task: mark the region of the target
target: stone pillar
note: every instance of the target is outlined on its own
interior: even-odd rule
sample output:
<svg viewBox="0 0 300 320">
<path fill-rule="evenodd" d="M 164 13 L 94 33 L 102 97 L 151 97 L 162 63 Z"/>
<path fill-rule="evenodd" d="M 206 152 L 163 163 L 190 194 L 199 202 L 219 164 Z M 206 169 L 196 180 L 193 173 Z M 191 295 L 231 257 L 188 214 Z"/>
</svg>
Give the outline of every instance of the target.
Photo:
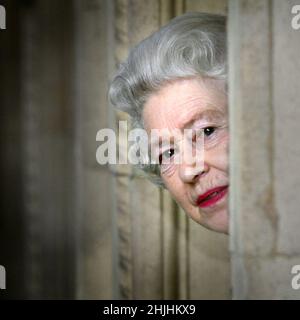
<svg viewBox="0 0 300 320">
<path fill-rule="evenodd" d="M 113 19 L 111 0 L 75 0 L 75 8 L 75 73 L 74 94 L 76 98 L 74 104 L 76 116 L 75 150 L 76 164 L 76 184 L 77 206 L 74 214 L 77 220 L 76 228 L 77 232 L 76 246 L 77 278 L 76 296 L 80 299 L 113 299 L 113 235 L 113 210 L 115 198 L 112 187 L 111 173 L 108 165 L 99 165 L 96 160 L 96 150 L 100 143 L 95 141 L 98 130 L 110 127 L 110 115 L 107 100 L 108 81 L 110 56 L 112 53 L 111 34 Z"/>
<path fill-rule="evenodd" d="M 108 299 L 113 297 L 112 291 L 112 212 L 113 194 L 110 188 L 110 172 L 108 167 L 98 165 L 95 155 L 97 149 L 96 134 L 99 129 L 109 127 L 109 116 L 107 104 L 108 73 L 109 37 L 110 28 L 109 1 L 77 0 L 70 0 L 62 2 L 58 0 L 46 1 L 39 0 L 27 4 L 22 10 L 21 77 L 22 135 L 22 158 L 24 205 L 25 278 L 28 298 L 73 298 Z"/>
<path fill-rule="evenodd" d="M 300 181 L 298 173 L 300 162 L 300 146 L 298 142 L 298 132 L 300 116 L 299 102 L 300 98 L 299 83 L 300 61 L 298 55 L 300 48 L 300 33 L 291 26 L 292 15 L 291 10 L 297 1 L 243 1 L 229 1 L 229 28 L 228 32 L 229 52 L 230 127 L 231 179 L 231 201 L 230 205 L 231 221 L 231 239 L 230 243 L 232 262 L 232 275 L 233 299 L 272 299 L 299 298 L 299 291 L 294 290 L 291 285 L 292 277 L 291 270 L 293 265 L 300 264 L 300 216 L 298 212 L 299 204 L 297 200 Z"/>
<path fill-rule="evenodd" d="M 74 229 L 75 225 L 74 212 L 76 205 L 74 170 L 75 170 L 74 149 L 74 131 L 73 68 L 72 8 L 70 0 L 63 3 L 56 0 L 51 2 L 45 1 L 38 1 L 26 3 L 20 8 L 21 12 L 20 73 L 20 103 L 22 115 L 22 142 L 20 146 L 23 155 L 19 160 L 22 165 L 22 191 L 24 206 L 20 212 L 24 222 L 24 260 L 23 271 L 25 275 L 26 298 L 37 299 L 49 299 L 74 298 L 75 283 L 74 279 L 75 271 Z M 18 258 L 14 257 L 16 264 Z"/>
<path fill-rule="evenodd" d="M 24 220 L 22 214 L 22 163 L 20 160 L 22 157 L 22 134 L 21 130 L 22 114 L 20 107 L 20 72 L 19 49 L 20 33 L 21 29 L 20 20 L 20 12 L 17 1 L 12 1 L 6 0 L 1 2 L 6 11 L 6 30 L 0 29 L 0 41 L 1 45 L 0 54 L 0 94 L 1 116 L 0 139 L 1 150 L 0 157 L 0 179 L 1 183 L 0 190 L 1 194 L 0 203 L 0 265 L 6 268 L 6 290 L 0 290 L 0 297 L 4 299 L 22 299 L 25 294 L 25 280 L 23 267 L 25 260 L 23 252 L 23 235 Z M 3 272 L 0 277 L 3 282 Z M 14 257 L 18 257 L 17 264 Z"/>
</svg>

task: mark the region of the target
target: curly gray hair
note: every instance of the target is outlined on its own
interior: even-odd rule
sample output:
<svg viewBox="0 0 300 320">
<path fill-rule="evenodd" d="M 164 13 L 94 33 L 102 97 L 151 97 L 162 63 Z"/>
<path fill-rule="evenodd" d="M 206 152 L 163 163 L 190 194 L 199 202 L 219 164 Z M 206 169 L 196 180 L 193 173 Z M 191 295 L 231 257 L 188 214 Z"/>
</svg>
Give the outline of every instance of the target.
<svg viewBox="0 0 300 320">
<path fill-rule="evenodd" d="M 209 77 L 226 81 L 227 75 L 226 52 L 226 20 L 225 16 L 205 13 L 187 13 L 183 15 L 175 18 L 156 32 L 141 42 L 131 50 L 127 59 L 120 65 L 119 69 L 110 86 L 109 93 L 110 102 L 118 109 L 127 112 L 131 117 L 131 123 L 133 128 L 144 128 L 142 115 L 143 107 L 149 96 L 157 91 L 170 81 L 182 78 L 199 77 Z M 138 166 L 147 173 L 149 178 L 155 183 L 164 186 L 159 172 L 158 165 L 148 164 Z"/>
</svg>

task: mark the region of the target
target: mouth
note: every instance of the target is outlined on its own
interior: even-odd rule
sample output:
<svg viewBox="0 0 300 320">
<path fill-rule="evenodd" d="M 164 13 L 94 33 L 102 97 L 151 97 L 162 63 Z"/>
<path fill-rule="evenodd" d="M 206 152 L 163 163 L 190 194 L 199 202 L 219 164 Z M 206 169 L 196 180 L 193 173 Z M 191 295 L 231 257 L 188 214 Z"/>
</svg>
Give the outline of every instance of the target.
<svg viewBox="0 0 300 320">
<path fill-rule="evenodd" d="M 199 196 L 196 203 L 198 207 L 202 208 L 214 206 L 215 204 L 223 198 L 224 198 L 228 191 L 228 186 L 220 186 L 222 187 L 217 187 L 210 190 Z"/>
</svg>

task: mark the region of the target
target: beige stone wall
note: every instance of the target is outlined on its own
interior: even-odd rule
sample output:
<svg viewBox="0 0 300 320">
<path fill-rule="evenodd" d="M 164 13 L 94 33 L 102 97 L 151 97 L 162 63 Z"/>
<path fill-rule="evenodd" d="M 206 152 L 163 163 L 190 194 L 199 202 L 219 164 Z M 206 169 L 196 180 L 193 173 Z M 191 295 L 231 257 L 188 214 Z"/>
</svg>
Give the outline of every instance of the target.
<svg viewBox="0 0 300 320">
<path fill-rule="evenodd" d="M 112 281 L 113 277 L 113 262 L 112 255 L 113 251 L 112 238 L 112 209 L 114 198 L 112 191 L 112 183 L 110 171 L 108 166 L 101 166 L 97 163 L 95 155 L 97 149 L 96 134 L 99 129 L 109 127 L 110 115 L 107 100 L 109 62 L 110 53 L 108 49 L 111 41 L 110 34 L 112 12 L 108 1 L 96 0 L 79 0 L 74 2 L 75 57 L 76 61 L 75 68 L 75 80 L 74 87 L 76 115 L 76 150 L 77 206 L 75 211 L 77 220 L 77 246 L 76 250 L 77 268 L 77 299 L 110 299 L 113 295 Z"/>
<path fill-rule="evenodd" d="M 75 200 L 75 166 L 73 130 L 75 125 L 74 118 L 74 94 L 72 86 L 74 59 L 73 60 L 72 13 L 66 3 L 62 6 L 60 1 L 38 1 L 30 6 L 20 7 L 19 23 L 22 27 L 18 54 L 21 58 L 19 62 L 20 74 L 20 105 L 13 106 L 21 109 L 21 144 L 17 146 L 22 152 L 22 156 L 18 160 L 22 167 L 22 179 L 19 183 L 22 190 L 21 196 L 15 195 L 15 200 L 23 206 L 18 215 L 22 217 L 22 246 L 24 258 L 24 265 L 19 262 L 20 256 L 15 253 L 11 255 L 19 269 L 19 273 L 24 275 L 25 283 L 24 294 L 27 299 L 57 299 L 74 297 L 74 280 L 75 272 L 74 267 L 75 261 L 74 257 L 76 240 L 75 234 L 76 224 L 74 213 L 77 204 Z M 9 231 L 14 234 L 14 229 Z"/>
<path fill-rule="evenodd" d="M 271 299 L 300 298 L 299 291 L 293 289 L 291 285 L 292 276 L 291 271 L 292 266 L 300 263 L 300 221 L 298 196 L 300 181 L 298 171 L 300 160 L 298 132 L 299 108 L 299 79 L 300 62 L 298 56 L 300 48 L 300 32 L 291 27 L 291 8 L 299 1 L 229 1 L 229 72 L 231 136 L 231 242 L 233 299 Z"/>
</svg>

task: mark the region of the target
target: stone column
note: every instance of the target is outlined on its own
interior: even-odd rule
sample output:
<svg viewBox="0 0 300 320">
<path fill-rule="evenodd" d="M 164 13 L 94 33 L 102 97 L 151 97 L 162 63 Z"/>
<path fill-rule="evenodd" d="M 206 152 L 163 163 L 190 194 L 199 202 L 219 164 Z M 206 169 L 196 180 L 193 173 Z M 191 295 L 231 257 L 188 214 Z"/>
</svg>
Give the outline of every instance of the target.
<svg viewBox="0 0 300 320">
<path fill-rule="evenodd" d="M 115 197 L 112 187 L 112 179 L 109 166 L 98 164 L 96 160 L 96 150 L 100 143 L 95 141 L 98 130 L 110 127 L 110 115 L 107 101 L 107 97 L 110 56 L 112 52 L 111 35 L 113 16 L 111 1 L 95 0 L 75 0 L 75 8 L 75 75 L 74 92 L 76 99 L 74 103 L 76 117 L 75 150 L 76 164 L 76 184 L 77 206 L 74 214 L 77 220 L 76 256 L 77 266 L 77 299 L 113 299 L 113 275 L 114 271 L 113 264 L 113 212 Z"/>
<path fill-rule="evenodd" d="M 231 215 L 231 242 L 233 299 L 271 299 L 300 298 L 299 291 L 294 290 L 291 285 L 292 277 L 291 270 L 293 265 L 300 264 L 300 221 L 298 195 L 300 181 L 298 171 L 300 163 L 300 146 L 298 140 L 298 132 L 300 116 L 299 102 L 300 98 L 299 83 L 300 60 L 298 56 L 300 49 L 300 33 L 291 26 L 292 15 L 291 10 L 297 1 L 243 1 L 229 1 L 229 75 L 230 109 L 231 195 L 230 211 Z"/>
<path fill-rule="evenodd" d="M 72 9 L 71 2 L 67 1 L 63 4 L 59 1 L 38 1 L 26 3 L 21 7 L 20 76 L 20 103 L 22 115 L 22 142 L 20 147 L 22 151 L 22 157 L 18 159 L 22 165 L 22 191 L 24 206 L 21 212 L 24 223 L 24 261 L 23 271 L 25 275 L 26 298 L 37 299 L 48 299 L 73 298 L 75 285 L 74 277 L 75 273 L 75 239 L 74 230 L 76 223 L 74 216 L 76 205 L 74 170 L 75 170 L 74 143 L 74 125 L 73 64 Z"/>
</svg>

